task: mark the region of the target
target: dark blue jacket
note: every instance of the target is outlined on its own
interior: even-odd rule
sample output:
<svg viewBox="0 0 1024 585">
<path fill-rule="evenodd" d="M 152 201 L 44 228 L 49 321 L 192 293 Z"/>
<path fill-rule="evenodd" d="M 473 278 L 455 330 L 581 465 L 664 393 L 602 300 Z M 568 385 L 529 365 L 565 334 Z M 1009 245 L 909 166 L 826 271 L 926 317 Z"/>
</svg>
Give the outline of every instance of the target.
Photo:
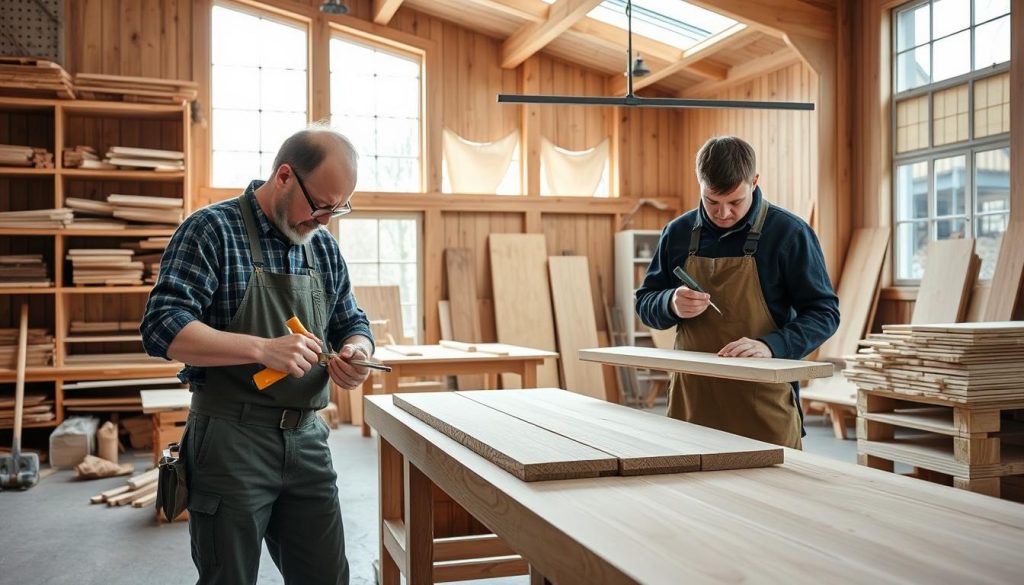
<svg viewBox="0 0 1024 585">
<path fill-rule="evenodd" d="M 774 358 L 802 359 L 813 351 L 836 331 L 839 321 L 838 299 L 831 284 L 817 237 L 808 224 L 795 215 L 779 207 L 773 206 L 768 210 L 755 258 L 764 298 L 778 329 L 759 338 L 771 349 Z M 736 226 L 727 230 L 717 227 L 709 218 L 701 205 L 670 222 L 663 230 L 657 251 L 648 269 L 643 284 L 636 292 L 636 311 L 642 322 L 655 329 L 666 329 L 686 322 L 674 315 L 669 306 L 673 291 L 682 283 L 671 273 L 675 266 L 684 266 L 687 255 L 691 230 L 697 213 L 702 213 L 701 237 L 698 255 L 713 258 L 743 256 L 743 243 L 760 206 L 766 204 L 759 187 L 754 190 L 754 200 L 748 213 Z"/>
</svg>

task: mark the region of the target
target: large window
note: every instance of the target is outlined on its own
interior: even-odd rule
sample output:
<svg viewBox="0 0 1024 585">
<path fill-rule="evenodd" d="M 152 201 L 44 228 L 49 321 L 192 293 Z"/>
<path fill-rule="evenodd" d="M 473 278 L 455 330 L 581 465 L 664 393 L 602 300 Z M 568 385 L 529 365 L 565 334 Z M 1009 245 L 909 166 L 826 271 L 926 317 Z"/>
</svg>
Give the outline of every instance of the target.
<svg viewBox="0 0 1024 585">
<path fill-rule="evenodd" d="M 336 227 L 340 247 L 349 269 L 354 286 L 399 285 L 403 327 L 401 334 L 391 333 L 396 339 L 403 335 L 414 340 L 420 339 L 420 287 L 419 262 L 420 222 L 418 216 L 381 215 L 375 216 L 361 214 L 357 212 L 338 221 Z"/>
<path fill-rule="evenodd" d="M 347 37 L 333 37 L 330 42 L 331 123 L 352 140 L 361 156 L 357 191 L 422 192 L 422 97 L 421 92 L 422 60 L 421 56 L 354 40 Z"/>
<path fill-rule="evenodd" d="M 1009 20 L 1010 0 L 932 0 L 909 3 L 894 11 L 894 105 L 893 109 L 894 155 L 895 275 L 897 283 L 910 284 L 921 279 L 930 240 L 970 237 L 976 238 L 976 251 L 982 259 L 981 279 L 992 278 L 999 241 L 1009 217 L 1009 84 L 1008 63 L 1010 55 Z"/>
<path fill-rule="evenodd" d="M 215 187 L 243 187 L 252 179 L 270 177 L 274 157 L 284 139 L 308 124 L 308 48 L 306 27 L 281 19 L 269 17 L 229 3 L 217 3 L 212 10 L 211 50 L 212 142 L 211 184 Z"/>
</svg>

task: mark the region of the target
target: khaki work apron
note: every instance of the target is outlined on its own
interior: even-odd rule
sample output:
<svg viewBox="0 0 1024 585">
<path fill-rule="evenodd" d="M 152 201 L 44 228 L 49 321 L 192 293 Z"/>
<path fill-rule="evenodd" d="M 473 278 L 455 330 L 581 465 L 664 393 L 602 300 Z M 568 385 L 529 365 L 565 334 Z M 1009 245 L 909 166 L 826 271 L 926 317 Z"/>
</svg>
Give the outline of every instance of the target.
<svg viewBox="0 0 1024 585">
<path fill-rule="evenodd" d="M 692 231 L 685 270 L 698 282 L 722 311 L 722 316 L 710 308 L 699 316 L 685 320 L 677 329 L 675 349 L 716 353 L 727 344 L 742 337 L 756 339 L 778 328 L 765 302 L 754 257 L 769 204 L 765 200 L 744 242 L 744 256 L 713 258 L 698 256 L 702 221 L 699 211 Z M 801 423 L 792 387 L 787 383 L 759 383 L 685 374 L 673 374 L 670 385 L 668 416 L 696 424 L 787 447 L 801 448 Z"/>
</svg>

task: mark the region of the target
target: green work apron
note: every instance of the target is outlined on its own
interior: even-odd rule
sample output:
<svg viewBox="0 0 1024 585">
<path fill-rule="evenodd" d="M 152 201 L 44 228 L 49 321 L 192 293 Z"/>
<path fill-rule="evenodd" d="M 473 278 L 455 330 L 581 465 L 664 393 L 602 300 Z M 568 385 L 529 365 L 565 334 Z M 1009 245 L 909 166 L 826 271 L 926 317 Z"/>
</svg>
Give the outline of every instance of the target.
<svg viewBox="0 0 1024 585">
<path fill-rule="evenodd" d="M 199 584 L 256 584 L 263 539 L 287 584 L 347 584 L 349 571 L 344 551 L 344 537 L 334 468 L 327 441 L 329 430 L 315 412 L 327 404 L 329 375 L 324 367 L 316 365 L 301 378 L 286 377 L 261 392 L 256 389 L 251 376 L 265 366 L 258 364 L 206 368 L 206 382 L 200 387 L 194 387 L 190 414 L 183 442 L 189 482 L 189 521 L 193 560 L 199 572 Z M 265 271 L 255 213 L 250 202 L 241 196 L 238 201 L 243 216 L 254 267 L 243 300 L 226 331 L 268 338 L 289 334 L 284 322 L 293 315 L 323 340 L 327 321 L 323 283 L 314 270 L 314 258 L 309 243 L 303 247 L 308 274 L 278 274 Z"/>
<path fill-rule="evenodd" d="M 756 339 L 778 328 L 765 302 L 754 257 L 769 204 L 765 200 L 748 234 L 744 246 L 744 256 L 713 258 L 698 256 L 702 221 L 699 212 L 692 231 L 685 270 L 699 283 L 723 311 L 722 315 L 710 309 L 678 326 L 675 344 L 676 349 L 716 353 L 727 344 L 742 337 Z M 668 415 L 674 418 L 767 442 L 793 448 L 801 448 L 802 427 L 792 386 L 787 383 L 759 383 L 685 374 L 673 374 L 670 385 Z"/>
</svg>

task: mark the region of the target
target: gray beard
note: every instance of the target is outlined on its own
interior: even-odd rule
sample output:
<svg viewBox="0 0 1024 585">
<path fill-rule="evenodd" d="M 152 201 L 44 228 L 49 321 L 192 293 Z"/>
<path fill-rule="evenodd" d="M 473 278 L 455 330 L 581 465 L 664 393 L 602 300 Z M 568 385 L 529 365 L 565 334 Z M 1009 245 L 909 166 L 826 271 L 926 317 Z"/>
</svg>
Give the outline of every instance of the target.
<svg viewBox="0 0 1024 585">
<path fill-rule="evenodd" d="M 279 219 L 287 216 L 287 204 L 286 200 L 282 198 L 278 202 L 274 210 L 274 217 L 270 219 L 272 224 L 294 245 L 303 245 L 311 241 L 318 231 L 320 226 L 310 231 L 304 235 L 300 234 L 293 228 Z"/>
</svg>

